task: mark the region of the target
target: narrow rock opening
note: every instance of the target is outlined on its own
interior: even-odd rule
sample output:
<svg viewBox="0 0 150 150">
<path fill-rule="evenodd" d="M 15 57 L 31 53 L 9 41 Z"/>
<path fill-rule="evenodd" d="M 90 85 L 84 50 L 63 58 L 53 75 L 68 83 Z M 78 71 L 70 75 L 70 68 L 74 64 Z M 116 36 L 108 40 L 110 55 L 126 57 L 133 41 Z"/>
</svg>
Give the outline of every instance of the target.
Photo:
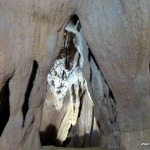
<svg viewBox="0 0 150 150">
<path fill-rule="evenodd" d="M 79 20 L 78 16 L 76 14 L 72 16 L 70 20 L 70 22 L 72 22 L 75 26 Z"/>
<path fill-rule="evenodd" d="M 30 77 L 27 89 L 25 96 L 25 100 L 22 108 L 23 116 L 24 119 L 23 119 L 25 122 L 25 118 L 28 111 L 28 107 L 30 107 L 28 105 L 30 96 L 34 83 L 37 72 L 38 67 L 38 63 L 35 61 L 33 61 L 32 71 Z M 23 124 L 24 126 L 24 123 Z"/>
<path fill-rule="evenodd" d="M 80 21 L 77 15 L 76 14 L 71 17 L 73 18 L 71 18 L 69 23 L 76 26 L 76 28 L 78 32 L 80 31 L 81 27 Z"/>
<path fill-rule="evenodd" d="M 43 110 L 42 122 L 41 127 L 41 139 L 42 146 L 49 145 L 51 142 L 42 142 L 44 139 L 50 139 L 53 137 L 51 144 L 56 146 L 71 147 L 103 147 L 108 148 L 108 144 L 117 149 L 119 145 L 120 134 L 116 119 L 115 100 L 113 94 L 106 81 L 97 63 L 95 58 L 90 49 L 85 41 L 83 36 L 82 29 L 78 16 L 74 15 L 68 23 L 65 28 L 64 35 L 64 41 L 62 47 L 58 56 L 55 61 L 54 65 L 50 71 L 47 78 L 48 83 L 47 86 L 47 92 Z M 85 62 L 89 63 L 88 68 L 90 75 L 90 82 L 85 79 L 83 72 L 83 67 Z M 46 128 L 50 125 L 55 126 L 57 132 L 55 136 L 52 136 L 54 133 Z M 84 50 L 88 50 L 89 54 L 86 59 L 84 55 Z M 88 84 L 93 89 L 91 94 L 88 89 Z M 59 141 L 59 143 L 55 141 Z"/>
<path fill-rule="evenodd" d="M 5 83 L 0 93 L 0 137 L 1 135 L 2 134 L 5 127 L 8 121 L 10 115 L 9 100 L 9 93 L 10 95 L 9 90 L 9 83 L 10 79 L 8 79 Z"/>
</svg>

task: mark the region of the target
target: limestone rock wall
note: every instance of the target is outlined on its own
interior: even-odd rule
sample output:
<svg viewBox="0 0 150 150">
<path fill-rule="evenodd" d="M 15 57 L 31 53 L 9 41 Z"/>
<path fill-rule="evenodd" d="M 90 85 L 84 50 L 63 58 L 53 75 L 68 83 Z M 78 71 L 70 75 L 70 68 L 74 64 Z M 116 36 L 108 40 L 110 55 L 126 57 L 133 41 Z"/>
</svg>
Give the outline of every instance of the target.
<svg viewBox="0 0 150 150">
<path fill-rule="evenodd" d="M 62 142 L 65 138 L 73 137 L 68 146 L 73 146 L 75 141 L 88 148 L 89 141 L 95 146 L 128 150 L 133 149 L 134 150 L 148 149 L 148 146 L 141 146 L 141 143 L 150 141 L 150 136 L 149 132 L 150 124 L 150 44 L 150 20 L 150 0 L 144 0 L 83 0 L 0 0 L 0 136 L 0 146 L 2 150 L 17 150 L 42 149 L 42 144 L 40 136 L 45 129 L 50 119 L 58 131 L 58 136 L 54 131 L 53 136 L 57 138 Z M 54 65 L 59 55 L 63 45 L 65 29 L 70 30 L 72 25 L 76 25 L 76 31 L 72 30 L 79 40 L 75 42 L 77 50 L 70 58 L 66 58 L 66 66 L 69 71 L 73 68 L 81 71 L 77 72 L 83 74 L 82 81 L 74 83 L 74 90 L 65 93 L 65 103 L 61 107 L 61 99 L 58 99 L 59 105 L 53 105 L 53 93 L 46 94 L 49 89 L 47 81 L 47 76 Z M 70 122 L 66 129 L 68 134 L 61 133 L 65 123 L 62 119 L 69 118 L 65 115 L 72 116 L 76 114 L 74 118 L 74 122 Z M 98 133 L 94 134 L 90 130 L 91 137 L 79 137 L 89 131 L 90 125 L 94 127 Z M 46 107 L 45 103 L 49 96 L 50 115 L 45 114 L 42 118 Z M 69 59 L 73 62 L 77 61 L 78 67 L 71 66 L 76 63 L 69 64 Z M 71 102 L 71 96 L 80 94 L 74 98 L 77 102 Z M 82 122 L 85 116 L 94 122 L 88 121 Z M 91 141 L 95 138 L 100 140 L 99 142 Z M 68 132 L 70 125 L 75 127 Z M 72 19 L 75 14 L 79 19 Z M 88 56 L 90 51 L 92 58 Z M 66 111 L 71 108 L 70 113 Z"/>
</svg>

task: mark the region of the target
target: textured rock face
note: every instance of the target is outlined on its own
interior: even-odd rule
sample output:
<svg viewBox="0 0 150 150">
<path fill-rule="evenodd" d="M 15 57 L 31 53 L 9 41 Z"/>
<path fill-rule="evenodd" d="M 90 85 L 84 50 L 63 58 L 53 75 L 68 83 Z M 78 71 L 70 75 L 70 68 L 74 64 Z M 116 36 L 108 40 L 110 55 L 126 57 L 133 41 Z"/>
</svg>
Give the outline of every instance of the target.
<svg viewBox="0 0 150 150">
<path fill-rule="evenodd" d="M 114 98 L 94 58 L 84 39 L 81 25 L 77 16 L 73 16 L 71 20 L 68 24 L 65 29 L 64 45 L 63 45 L 60 53 L 48 75 L 47 79 L 48 81 L 47 92 L 47 96 L 44 104 L 43 111 L 41 130 L 41 136 L 42 144 L 46 145 L 50 144 L 50 140 L 52 137 L 54 131 L 54 127 L 56 127 L 56 134 L 51 141 L 56 141 L 52 144 L 57 144 L 64 145 L 71 147 L 82 147 L 101 146 L 111 148 L 119 148 L 120 144 L 120 133 L 116 119 L 116 108 Z M 89 70 L 89 78 L 85 78 L 83 68 L 85 66 L 85 62 L 87 63 L 86 70 Z M 75 24 L 73 24 L 73 20 L 77 20 Z M 88 53 L 88 57 L 84 53 Z M 98 139 L 95 141 L 93 140 Z"/>
<path fill-rule="evenodd" d="M 51 144 L 72 147 L 86 147 L 95 146 L 99 147 L 132 150 L 148 149 L 148 146 L 141 146 L 141 143 L 150 141 L 150 74 L 150 29 L 149 25 L 150 21 L 150 0 L 92 0 L 42 0 L 44 1 L 36 0 L 0 0 L 0 136 L 0 146 L 2 150 L 38 149 L 42 149 L 42 145 Z M 44 133 L 46 129 L 50 139 Z M 61 86 L 60 82 L 63 84 L 60 91 L 57 89 Z"/>
</svg>

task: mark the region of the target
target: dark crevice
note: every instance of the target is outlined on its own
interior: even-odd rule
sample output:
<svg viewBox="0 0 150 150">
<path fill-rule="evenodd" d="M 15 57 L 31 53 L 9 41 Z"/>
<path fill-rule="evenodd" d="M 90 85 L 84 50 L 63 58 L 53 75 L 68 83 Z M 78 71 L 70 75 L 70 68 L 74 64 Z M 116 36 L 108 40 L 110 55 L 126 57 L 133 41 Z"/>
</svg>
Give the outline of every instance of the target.
<svg viewBox="0 0 150 150">
<path fill-rule="evenodd" d="M 37 73 L 38 65 L 36 61 L 33 62 L 32 70 L 28 85 L 27 90 L 25 95 L 25 99 L 22 109 L 24 121 L 25 121 L 25 118 L 28 111 L 29 107 L 28 105 L 31 92 L 32 91 L 35 79 Z M 24 122 L 23 125 L 24 127 Z"/>
<path fill-rule="evenodd" d="M 80 104 L 79 108 L 78 119 L 80 117 L 83 104 L 83 99 L 85 92 L 83 92 L 80 98 Z"/>
<path fill-rule="evenodd" d="M 113 100 L 116 104 L 116 101 L 112 92 L 109 87 L 107 83 L 106 83 L 109 89 L 109 95 Z M 106 82 L 106 81 L 105 80 L 105 82 Z"/>
<path fill-rule="evenodd" d="M 88 61 L 90 62 L 92 54 L 90 49 L 88 47 Z M 91 84 L 92 81 L 92 70 L 90 66 L 90 75 L 89 78 L 90 76 L 89 80 Z"/>
<path fill-rule="evenodd" d="M 80 66 L 80 62 L 81 56 L 79 52 L 78 62 L 77 60 L 77 66 L 75 67 Z"/>
<path fill-rule="evenodd" d="M 73 99 L 73 101 L 75 104 L 76 96 L 74 84 L 71 86 L 71 88 Z"/>
<path fill-rule="evenodd" d="M 70 142 L 71 141 L 71 137 L 67 137 L 65 141 L 63 142 L 62 147 L 67 147 L 67 146 Z"/>
<path fill-rule="evenodd" d="M 80 23 L 79 17 L 76 14 L 72 16 L 70 21 L 73 25 L 77 25 L 77 31 L 80 31 L 81 28 L 81 24 Z M 78 24 L 78 25 L 77 24 Z"/>
<path fill-rule="evenodd" d="M 90 63 L 91 57 L 93 59 L 95 64 L 98 69 L 99 70 L 100 70 L 99 65 L 98 65 L 95 57 L 92 52 L 90 48 L 88 48 L 89 52 L 88 58 Z"/>
<path fill-rule="evenodd" d="M 77 22 L 79 19 L 77 15 L 76 14 L 71 17 L 71 21 L 73 24 L 77 24 Z"/>
<path fill-rule="evenodd" d="M 10 114 L 9 99 L 10 92 L 9 91 L 9 85 L 10 77 L 5 83 L 0 93 L 0 136 L 1 136 L 6 125 L 9 119 Z"/>
<path fill-rule="evenodd" d="M 111 90 L 109 86 L 109 85 L 105 79 L 103 74 L 98 64 L 97 63 L 96 59 L 90 49 L 89 47 L 89 54 L 88 57 L 90 62 L 91 59 L 92 58 L 98 70 L 99 70 L 101 74 L 103 79 L 108 87 L 109 91 L 109 95 L 114 101 L 116 104 L 115 98 L 112 91 Z M 92 71 L 90 67 L 91 72 L 90 70 L 90 81 L 92 81 Z M 104 92 L 104 94 L 105 94 L 105 93 Z M 91 58 L 90 58 L 90 57 L 91 57 Z"/>
<path fill-rule="evenodd" d="M 67 146 L 70 142 L 72 138 L 73 137 L 67 137 L 65 141 L 62 143 L 62 147 L 67 147 Z M 68 131 L 68 136 L 70 134 L 73 128 L 72 124 Z"/>
</svg>

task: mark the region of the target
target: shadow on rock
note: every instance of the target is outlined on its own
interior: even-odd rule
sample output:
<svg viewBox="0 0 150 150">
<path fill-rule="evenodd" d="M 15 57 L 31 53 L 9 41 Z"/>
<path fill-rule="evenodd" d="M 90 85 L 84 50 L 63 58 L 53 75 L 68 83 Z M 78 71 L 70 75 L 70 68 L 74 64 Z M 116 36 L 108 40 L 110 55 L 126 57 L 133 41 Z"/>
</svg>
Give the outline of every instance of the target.
<svg viewBox="0 0 150 150">
<path fill-rule="evenodd" d="M 40 135 L 41 145 L 44 146 L 50 145 L 57 146 L 57 147 L 61 146 L 61 142 L 57 139 L 56 140 L 57 134 L 57 130 L 55 126 L 51 124 L 45 129 L 47 130 L 43 131 L 40 131 Z"/>
</svg>

